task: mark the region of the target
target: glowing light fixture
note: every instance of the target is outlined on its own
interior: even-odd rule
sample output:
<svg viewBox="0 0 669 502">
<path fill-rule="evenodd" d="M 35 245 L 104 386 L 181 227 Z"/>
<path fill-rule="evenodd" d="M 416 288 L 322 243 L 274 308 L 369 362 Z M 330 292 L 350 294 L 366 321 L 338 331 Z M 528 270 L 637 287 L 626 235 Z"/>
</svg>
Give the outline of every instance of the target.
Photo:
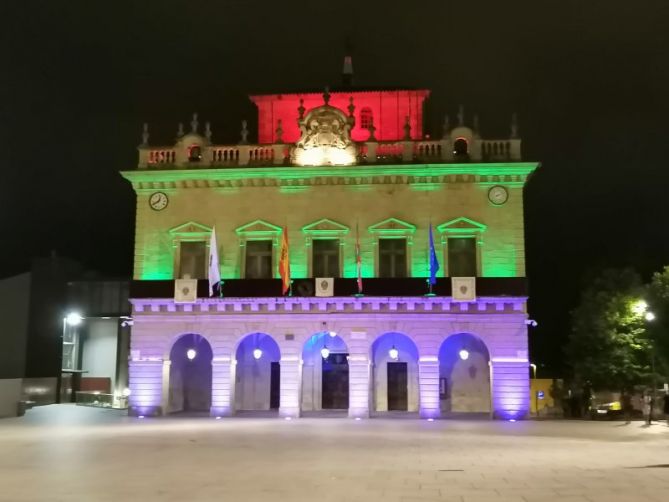
<svg viewBox="0 0 669 502">
<path fill-rule="evenodd" d="M 463 349 L 459 351 L 459 355 L 460 359 L 464 361 L 468 359 L 469 357 L 469 351 L 465 349 Z"/>
<path fill-rule="evenodd" d="M 655 320 L 656 317 L 654 313 L 652 312 L 646 312 L 645 317 L 646 321 L 651 321 Z"/>
<path fill-rule="evenodd" d="M 196 357 L 197 353 L 194 349 L 190 348 L 192 349 L 188 349 L 186 353 L 187 358 L 192 361 L 195 357 Z"/>
<path fill-rule="evenodd" d="M 397 360 L 399 356 L 399 352 L 398 349 L 396 349 L 394 345 L 391 348 L 388 353 L 390 358 L 393 360 Z"/>
<path fill-rule="evenodd" d="M 328 333 L 330 337 L 334 337 L 333 338 L 337 336 L 337 333 L 334 331 L 329 331 Z"/>
<path fill-rule="evenodd" d="M 427 421 L 430 422 L 434 422 L 434 418 L 428 418 Z"/>
<path fill-rule="evenodd" d="M 124 388 L 122 392 L 122 396 L 127 397 L 131 395 L 131 391 L 128 387 Z"/>
<path fill-rule="evenodd" d="M 329 349 L 325 346 L 321 349 L 320 353 L 323 359 L 327 359 L 329 357 L 330 353 Z"/>
<path fill-rule="evenodd" d="M 144 419 L 145 418 L 144 415 L 140 415 L 139 414 L 138 419 Z"/>
<path fill-rule="evenodd" d="M 253 355 L 254 359 L 259 360 L 262 356 L 263 353 L 261 349 L 257 348 L 253 350 Z"/>
<path fill-rule="evenodd" d="M 217 420 L 219 420 L 223 417 L 219 416 L 216 416 L 215 419 Z"/>
<path fill-rule="evenodd" d="M 75 312 L 70 312 L 66 317 L 66 323 L 70 326 L 76 326 L 80 324 L 83 320 L 83 318 L 79 313 Z"/>
</svg>

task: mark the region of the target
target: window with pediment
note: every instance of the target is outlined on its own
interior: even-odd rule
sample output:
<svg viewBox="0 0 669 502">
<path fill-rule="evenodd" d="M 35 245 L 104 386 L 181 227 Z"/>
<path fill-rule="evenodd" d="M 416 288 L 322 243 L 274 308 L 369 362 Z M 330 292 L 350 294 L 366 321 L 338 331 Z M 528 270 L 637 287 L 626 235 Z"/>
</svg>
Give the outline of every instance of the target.
<svg viewBox="0 0 669 502">
<path fill-rule="evenodd" d="M 174 253 L 174 278 L 207 279 L 207 260 L 212 229 L 208 226 L 191 221 L 173 228 L 169 232 L 172 238 Z"/>
<path fill-rule="evenodd" d="M 488 226 L 465 217 L 460 217 L 438 225 L 437 230 L 442 234 L 441 242 L 444 247 L 445 271 L 449 277 L 474 277 L 481 276 L 482 266 L 481 252 L 482 236 Z"/>
<path fill-rule="evenodd" d="M 345 237 L 349 232 L 349 227 L 330 219 L 324 218 L 303 226 L 302 231 L 305 236 L 305 244 L 307 249 L 308 269 L 310 277 L 340 277 L 343 266 Z"/>
<path fill-rule="evenodd" d="M 413 236 L 416 230 L 416 225 L 394 218 L 389 218 L 369 227 L 368 231 L 374 236 L 374 245 L 376 249 L 375 258 L 375 277 L 381 277 L 398 278 L 411 276 L 411 251 L 413 244 Z"/>
<path fill-rule="evenodd" d="M 256 220 L 235 229 L 235 231 L 239 239 L 240 250 L 238 268 L 238 276 L 250 279 L 273 278 L 277 276 L 276 250 L 279 244 L 282 228 L 262 220 Z"/>
</svg>

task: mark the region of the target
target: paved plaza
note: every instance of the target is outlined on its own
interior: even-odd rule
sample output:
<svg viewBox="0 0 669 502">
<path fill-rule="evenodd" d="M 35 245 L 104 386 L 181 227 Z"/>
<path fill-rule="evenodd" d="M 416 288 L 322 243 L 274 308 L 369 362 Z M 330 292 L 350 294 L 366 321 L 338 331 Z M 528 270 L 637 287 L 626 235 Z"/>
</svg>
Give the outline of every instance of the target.
<svg viewBox="0 0 669 502">
<path fill-rule="evenodd" d="M 382 501 L 532 502 L 557 500 L 570 502 L 669 501 L 669 427 L 662 423 L 646 427 L 640 421 L 627 426 L 619 422 L 541 421 L 506 422 L 444 420 L 431 422 L 414 419 L 387 418 L 356 421 L 343 418 L 310 418 L 287 421 L 275 418 L 237 418 L 216 420 L 209 418 L 133 419 L 111 411 L 62 405 L 31 409 L 25 417 L 0 421 L 0 501 L 40 501 Z"/>
</svg>

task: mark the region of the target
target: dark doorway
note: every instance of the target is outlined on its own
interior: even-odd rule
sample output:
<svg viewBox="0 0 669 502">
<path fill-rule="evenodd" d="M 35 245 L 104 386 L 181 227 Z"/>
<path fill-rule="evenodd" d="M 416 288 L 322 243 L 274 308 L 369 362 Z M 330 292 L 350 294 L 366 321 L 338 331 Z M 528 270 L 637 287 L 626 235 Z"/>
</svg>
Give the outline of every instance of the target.
<svg viewBox="0 0 669 502">
<path fill-rule="evenodd" d="M 407 363 L 403 362 L 388 362 L 387 371 L 388 411 L 408 411 L 408 374 Z"/>
<path fill-rule="evenodd" d="M 349 371 L 347 358 L 348 354 L 340 353 L 335 354 L 331 354 L 326 358 L 322 359 L 322 409 L 348 409 L 349 405 Z"/>
<path fill-rule="evenodd" d="M 270 388 L 270 409 L 278 409 L 280 406 L 280 362 L 272 362 L 271 365 Z"/>
</svg>

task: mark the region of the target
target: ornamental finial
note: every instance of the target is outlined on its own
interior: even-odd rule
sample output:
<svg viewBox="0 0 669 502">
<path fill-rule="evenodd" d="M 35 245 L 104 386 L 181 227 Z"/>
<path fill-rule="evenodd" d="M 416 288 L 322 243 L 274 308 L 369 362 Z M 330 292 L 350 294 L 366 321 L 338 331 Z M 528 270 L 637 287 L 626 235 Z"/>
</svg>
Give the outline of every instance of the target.
<svg viewBox="0 0 669 502">
<path fill-rule="evenodd" d="M 353 96 L 350 96 L 349 99 L 348 112 L 349 110 L 349 116 L 352 117 L 354 116 L 355 109 L 354 100 Z"/>
<path fill-rule="evenodd" d="M 276 131 L 275 129 L 276 137 L 276 142 L 277 144 L 281 144 L 283 143 L 282 134 L 283 136 L 282 120 L 278 118 L 277 124 Z"/>
<path fill-rule="evenodd" d="M 473 117 L 473 129 L 476 134 L 480 133 L 479 126 L 479 118 L 478 114 L 475 114 Z"/>
<path fill-rule="evenodd" d="M 145 123 L 143 124 L 142 141 L 142 146 L 148 146 L 149 135 L 148 124 L 149 123 Z"/>
<path fill-rule="evenodd" d="M 180 138 L 184 136 L 184 128 L 183 123 L 180 122 L 178 125 L 177 138 Z"/>
<path fill-rule="evenodd" d="M 373 123 L 373 118 L 371 115 L 369 119 L 369 124 L 367 128 L 369 132 L 368 142 L 375 142 L 378 140 L 375 138 L 375 134 L 376 128 Z"/>
<path fill-rule="evenodd" d="M 205 124 L 205 136 L 208 142 L 211 142 L 212 134 L 211 126 L 209 121 L 208 120 Z"/>
<path fill-rule="evenodd" d="M 518 118 L 517 113 L 514 112 L 512 115 L 511 122 L 511 138 L 514 139 L 518 138 Z"/>
<path fill-rule="evenodd" d="M 448 114 L 445 114 L 442 126 L 442 138 L 444 139 L 448 139 L 450 135 L 450 119 Z"/>
<path fill-rule="evenodd" d="M 199 124 L 198 119 L 198 115 L 197 113 L 193 113 L 191 123 L 190 121 L 191 128 L 191 132 L 193 133 L 197 133 L 198 128 Z"/>
<path fill-rule="evenodd" d="M 240 133 L 241 137 L 241 144 L 247 144 L 248 142 L 248 134 L 249 132 L 247 128 L 247 122 L 246 120 L 242 120 L 242 128 Z"/>
<path fill-rule="evenodd" d="M 326 86 L 323 94 L 323 98 L 325 105 L 329 105 L 330 97 L 329 86 Z"/>
<path fill-rule="evenodd" d="M 458 120 L 458 126 L 464 126 L 464 106 L 460 104 L 457 116 Z"/>
<path fill-rule="evenodd" d="M 411 138 L 411 131 L 410 118 L 408 114 L 405 118 L 404 131 L 404 140 L 410 140 Z"/>
<path fill-rule="evenodd" d="M 301 121 L 304 117 L 305 110 L 304 103 L 304 99 L 302 98 L 301 97 L 299 101 L 298 114 L 298 119 Z"/>
</svg>

